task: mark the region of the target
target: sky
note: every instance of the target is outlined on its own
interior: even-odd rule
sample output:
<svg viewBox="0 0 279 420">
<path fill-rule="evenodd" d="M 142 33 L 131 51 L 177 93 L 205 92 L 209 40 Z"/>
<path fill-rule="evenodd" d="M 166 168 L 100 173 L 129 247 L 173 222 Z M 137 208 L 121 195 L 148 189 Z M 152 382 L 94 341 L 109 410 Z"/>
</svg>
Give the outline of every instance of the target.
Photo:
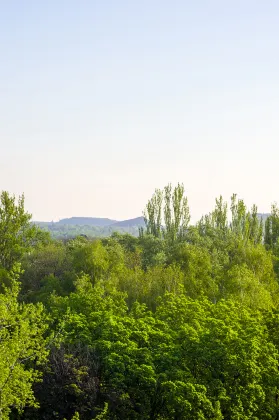
<svg viewBox="0 0 279 420">
<path fill-rule="evenodd" d="M 169 183 L 184 183 L 193 220 L 212 210 L 215 198 L 221 194 L 227 201 L 234 192 L 249 206 L 256 202 L 260 212 L 269 212 L 271 203 L 279 201 L 279 2 L 275 0 L 167 0 L 0 0 L 0 189 L 16 195 L 25 194 L 26 209 L 33 214 L 33 220 L 49 221 L 74 216 L 108 217 L 120 220 L 139 216 L 156 188 L 162 188 Z"/>
</svg>

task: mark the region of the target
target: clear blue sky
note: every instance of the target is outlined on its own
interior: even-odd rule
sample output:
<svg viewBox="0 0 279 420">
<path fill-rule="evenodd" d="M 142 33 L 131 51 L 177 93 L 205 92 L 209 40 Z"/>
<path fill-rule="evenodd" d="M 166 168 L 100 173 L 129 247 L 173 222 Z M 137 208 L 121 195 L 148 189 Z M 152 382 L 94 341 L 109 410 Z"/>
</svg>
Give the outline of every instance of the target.
<svg viewBox="0 0 279 420">
<path fill-rule="evenodd" d="M 1 148 L 0 189 L 16 194 L 25 193 L 27 207 L 36 220 L 49 220 L 72 216 L 96 216 L 123 219 L 140 215 L 146 202 L 155 189 L 169 183 L 184 182 L 194 219 L 211 210 L 215 197 L 222 193 L 227 200 L 234 191 L 250 205 L 255 202 L 261 211 L 268 211 L 272 202 L 279 200 L 279 2 L 275 0 L 186 1 L 143 0 L 139 1 L 123 0 L 0 0 L 0 144 Z"/>
</svg>

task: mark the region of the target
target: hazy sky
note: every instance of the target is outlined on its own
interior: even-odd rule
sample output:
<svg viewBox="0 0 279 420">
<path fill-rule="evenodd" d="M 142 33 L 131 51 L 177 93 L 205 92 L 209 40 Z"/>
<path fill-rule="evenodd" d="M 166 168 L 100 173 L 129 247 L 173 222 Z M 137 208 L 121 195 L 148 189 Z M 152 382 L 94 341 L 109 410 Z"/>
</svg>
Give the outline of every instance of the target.
<svg viewBox="0 0 279 420">
<path fill-rule="evenodd" d="M 227 200 L 234 191 L 250 205 L 256 201 L 260 211 L 268 211 L 271 203 L 279 199 L 279 0 L 171 0 L 0 0 L 0 189 L 16 194 L 25 193 L 27 208 L 36 220 L 50 220 L 73 216 L 97 216 L 121 219 L 139 216 L 155 188 L 161 188 L 169 182 L 184 182 L 194 219 L 211 210 L 216 196 L 223 194 Z"/>
</svg>

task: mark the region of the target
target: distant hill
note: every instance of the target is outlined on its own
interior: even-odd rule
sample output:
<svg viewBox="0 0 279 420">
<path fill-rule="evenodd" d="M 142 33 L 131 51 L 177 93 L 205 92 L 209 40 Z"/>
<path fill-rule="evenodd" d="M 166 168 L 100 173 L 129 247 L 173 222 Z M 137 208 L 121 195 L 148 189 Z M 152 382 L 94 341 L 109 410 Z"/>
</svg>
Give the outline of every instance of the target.
<svg viewBox="0 0 279 420">
<path fill-rule="evenodd" d="M 263 221 L 263 223 L 265 223 L 267 219 L 270 215 L 270 213 L 258 213 L 257 215 L 259 219 Z"/>
<path fill-rule="evenodd" d="M 93 226 L 104 227 L 109 226 L 117 222 L 118 221 L 106 218 L 83 217 L 82 217 L 73 217 L 69 218 L 62 219 L 58 222 L 54 223 L 57 225 L 71 225 L 86 226 L 84 225 Z"/>
<path fill-rule="evenodd" d="M 139 217 L 135 218 L 122 221 L 117 222 L 111 225 L 113 226 L 110 227 L 133 227 L 138 226 L 136 227 L 141 227 L 145 226 L 144 218 L 142 217 Z"/>
<path fill-rule="evenodd" d="M 134 236 L 138 236 L 140 227 L 144 227 L 144 221 L 143 217 L 139 217 L 122 221 L 118 221 L 106 218 L 82 217 L 72 217 L 63 219 L 57 222 L 32 222 L 42 229 L 50 232 L 52 237 L 60 239 L 69 239 L 81 235 L 85 235 L 89 237 L 105 237 L 110 236 L 113 232 L 126 233 L 130 234 Z"/>
</svg>

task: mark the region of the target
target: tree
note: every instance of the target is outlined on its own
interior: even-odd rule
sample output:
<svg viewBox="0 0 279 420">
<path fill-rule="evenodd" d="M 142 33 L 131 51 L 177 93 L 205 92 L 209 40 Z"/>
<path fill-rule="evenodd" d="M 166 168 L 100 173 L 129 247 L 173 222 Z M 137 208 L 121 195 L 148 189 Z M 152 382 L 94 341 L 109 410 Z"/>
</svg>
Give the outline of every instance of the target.
<svg viewBox="0 0 279 420">
<path fill-rule="evenodd" d="M 258 244 L 262 242 L 263 232 L 263 226 L 262 221 L 259 220 L 257 212 L 257 206 L 255 205 L 252 206 L 251 211 L 248 212 L 243 200 L 238 200 L 235 193 L 231 198 L 231 209 L 232 219 L 230 227 L 233 232 L 247 242 L 247 240 L 251 240 L 253 243 Z"/>
<path fill-rule="evenodd" d="M 27 405 L 36 406 L 32 388 L 33 383 L 39 380 L 40 376 L 39 371 L 35 369 L 35 364 L 39 364 L 45 360 L 47 353 L 43 336 L 46 330 L 47 326 L 42 304 L 37 305 L 27 304 L 19 304 L 17 300 L 19 289 L 19 284 L 17 280 L 19 268 L 17 267 L 11 274 L 11 288 L 6 288 L 5 292 L 0 294 L 0 398 L 0 420 L 9 420 L 9 414 L 12 408 L 20 411 Z"/>
<path fill-rule="evenodd" d="M 5 269 L 10 270 L 15 262 L 17 262 L 20 258 L 32 245 L 39 240 L 45 239 L 48 236 L 46 232 L 42 232 L 34 225 L 30 221 L 32 215 L 25 211 L 24 206 L 24 195 L 19 196 L 17 203 L 15 197 L 16 196 L 10 196 L 7 191 L 3 191 L 0 196 L 0 266 Z"/>
<path fill-rule="evenodd" d="M 185 377 L 189 380 L 192 376 L 193 385 L 205 386 L 204 396 L 216 410 L 215 417 L 205 416 L 205 418 L 242 419 L 277 419 L 278 379 L 278 351 L 267 335 L 265 320 L 261 312 L 249 309 L 240 303 L 229 300 L 213 304 L 206 300 L 192 300 L 185 297 L 166 294 L 161 300 L 161 304 L 157 307 L 156 318 L 165 324 L 165 331 L 172 336 L 176 345 L 164 352 L 164 358 L 159 352 L 157 365 L 165 362 L 164 369 L 170 382 L 173 374 L 176 380 Z M 199 405 L 196 401 L 193 409 L 198 410 Z M 168 357 L 171 360 L 169 364 L 165 364 Z M 188 419 L 196 417 L 189 415 Z"/>
<path fill-rule="evenodd" d="M 33 249 L 31 253 L 25 254 L 22 259 L 22 263 L 23 273 L 20 278 L 22 285 L 21 294 L 25 300 L 32 301 L 38 299 L 42 302 L 42 293 L 46 293 L 47 296 L 54 290 L 59 294 L 68 292 L 73 290 L 73 282 L 75 276 L 71 262 L 70 253 L 64 244 L 62 243 L 52 241 L 46 245 L 42 246 L 37 249 Z"/>
<path fill-rule="evenodd" d="M 109 259 L 108 252 L 100 240 L 95 240 L 95 241 L 83 244 L 82 246 L 79 246 L 73 250 L 73 265 L 77 273 L 83 272 L 91 276 L 92 281 L 95 282 L 100 279 L 101 279 L 108 269 L 109 265 Z"/>
<path fill-rule="evenodd" d="M 148 202 L 145 209 L 144 214 L 144 218 L 147 230 L 147 233 L 159 238 L 162 236 L 162 211 L 163 197 L 164 197 L 163 193 L 160 189 L 156 189 L 152 197 Z"/>
<path fill-rule="evenodd" d="M 156 189 L 154 194 L 148 202 L 144 212 L 144 218 L 146 226 L 147 234 L 150 234 L 158 238 L 165 238 L 168 242 L 173 243 L 177 240 L 181 240 L 185 238 L 190 218 L 188 203 L 187 197 L 184 196 L 184 184 L 179 184 L 173 189 L 171 184 L 167 185 L 163 190 Z"/>
<path fill-rule="evenodd" d="M 273 249 L 277 247 L 278 246 L 279 232 L 279 209 L 276 204 L 273 204 L 271 208 L 271 213 L 269 217 L 267 219 L 265 225 L 265 244 L 269 249 Z"/>
</svg>

